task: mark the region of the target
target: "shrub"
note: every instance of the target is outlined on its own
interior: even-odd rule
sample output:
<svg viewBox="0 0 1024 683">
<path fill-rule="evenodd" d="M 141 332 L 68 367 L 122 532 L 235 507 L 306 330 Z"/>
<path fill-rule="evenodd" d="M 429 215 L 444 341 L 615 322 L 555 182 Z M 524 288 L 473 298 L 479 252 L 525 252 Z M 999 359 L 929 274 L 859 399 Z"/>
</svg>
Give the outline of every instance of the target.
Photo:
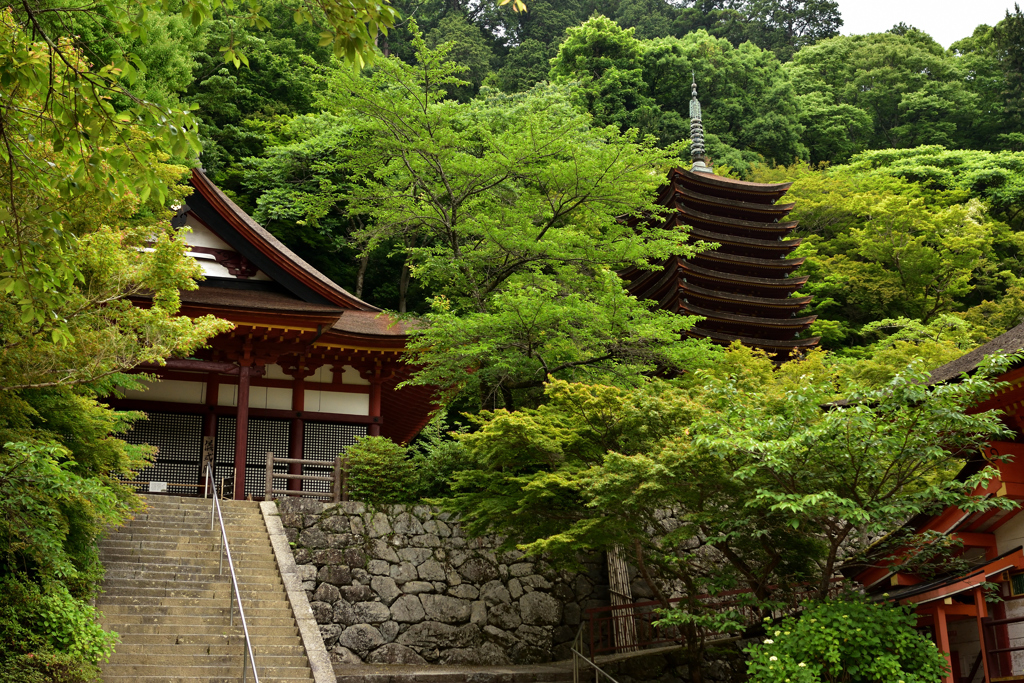
<svg viewBox="0 0 1024 683">
<path fill-rule="evenodd" d="M 408 455 L 408 449 L 384 437 L 365 436 L 348 448 L 345 454 L 349 463 L 348 486 L 350 497 L 356 500 L 377 504 L 408 503 L 418 501 L 420 486 L 419 477 L 413 462 Z"/>
<path fill-rule="evenodd" d="M 867 683 L 937 683 L 950 671 L 946 660 L 931 641 L 915 631 L 916 619 L 907 608 L 876 604 L 854 599 L 807 603 L 800 617 L 789 617 L 767 628 L 768 634 L 764 641 L 747 647 L 749 683 L 815 683 L 822 682 Z"/>
</svg>

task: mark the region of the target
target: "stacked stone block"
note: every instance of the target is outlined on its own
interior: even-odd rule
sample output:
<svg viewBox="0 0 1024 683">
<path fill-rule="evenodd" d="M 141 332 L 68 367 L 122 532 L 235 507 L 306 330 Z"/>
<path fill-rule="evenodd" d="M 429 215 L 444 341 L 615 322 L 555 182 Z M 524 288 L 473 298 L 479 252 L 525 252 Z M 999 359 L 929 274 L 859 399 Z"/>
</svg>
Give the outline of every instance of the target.
<svg viewBox="0 0 1024 683">
<path fill-rule="evenodd" d="M 375 509 L 360 503 L 323 504 L 315 501 L 290 499 L 278 502 L 282 520 L 326 645 L 336 663 L 367 663 L 475 665 L 531 664 L 570 658 L 569 648 L 583 620 L 586 608 L 608 605 L 607 578 L 599 557 L 584 563 L 584 573 L 557 572 L 545 562 L 527 558 L 517 551 L 499 552 L 496 538 L 468 539 L 453 517 L 428 506 L 383 506 Z"/>
</svg>

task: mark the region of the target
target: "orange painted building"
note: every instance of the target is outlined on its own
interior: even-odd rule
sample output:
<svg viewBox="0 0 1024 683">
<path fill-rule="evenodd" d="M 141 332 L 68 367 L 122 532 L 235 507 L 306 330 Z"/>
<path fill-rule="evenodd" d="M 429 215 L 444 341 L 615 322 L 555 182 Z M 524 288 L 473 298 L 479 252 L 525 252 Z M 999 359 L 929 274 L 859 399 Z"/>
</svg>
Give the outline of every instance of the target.
<svg viewBox="0 0 1024 683">
<path fill-rule="evenodd" d="M 375 307 L 353 296 L 298 257 L 230 200 L 198 169 L 190 180 L 195 190 L 175 219 L 192 256 L 200 262 L 206 275 L 197 290 L 181 293 L 183 316 L 213 315 L 231 321 L 235 328 L 214 338 L 192 358 L 168 359 L 166 366 L 138 368 L 160 378 L 144 391 L 127 391 L 125 398 L 109 401 L 115 408 L 144 410 L 150 419 L 137 423 L 126 439 L 160 447 L 156 462 L 137 478 L 180 495 L 201 494 L 204 462 L 213 460 L 217 478 L 232 482 L 234 498 L 263 498 L 266 453 L 309 460 L 311 465 L 290 465 L 293 474 L 305 466 L 308 473 L 328 473 L 335 457 L 362 435 L 382 435 L 400 443 L 410 441 L 430 419 L 432 390 L 424 387 L 395 388 L 411 371 L 402 361 L 407 329 Z M 306 480 L 306 487 L 330 485 Z M 293 489 L 301 482 L 290 480 Z"/>
<path fill-rule="evenodd" d="M 1024 680 L 1024 517 L 1021 508 L 970 513 L 951 506 L 935 516 L 922 516 L 908 522 L 917 533 L 934 532 L 959 539 L 963 546 L 959 553 L 971 568 L 965 573 L 928 579 L 914 574 L 895 572 L 882 566 L 864 570 L 854 577 L 870 594 L 888 594 L 889 599 L 914 608 L 920 628 L 929 631 L 940 650 L 948 654 L 952 670 L 947 683 L 970 683 Z M 1001 389 L 973 410 L 979 412 L 995 409 L 1003 411 L 1004 421 L 1015 433 L 1014 441 L 992 441 L 982 456 L 968 462 L 960 474 L 961 479 L 976 473 L 990 461 L 1000 474 L 973 494 L 986 497 L 1002 497 L 1024 503 L 1024 363 L 1020 363 L 999 377 Z M 1024 325 L 1019 326 L 937 370 L 930 376 L 933 383 L 956 381 L 963 373 L 973 373 L 986 355 L 1024 350 Z M 983 583 L 995 584 L 1001 602 L 986 602 L 983 592 Z M 994 455 L 1008 456 L 1005 461 L 990 460 Z"/>
</svg>

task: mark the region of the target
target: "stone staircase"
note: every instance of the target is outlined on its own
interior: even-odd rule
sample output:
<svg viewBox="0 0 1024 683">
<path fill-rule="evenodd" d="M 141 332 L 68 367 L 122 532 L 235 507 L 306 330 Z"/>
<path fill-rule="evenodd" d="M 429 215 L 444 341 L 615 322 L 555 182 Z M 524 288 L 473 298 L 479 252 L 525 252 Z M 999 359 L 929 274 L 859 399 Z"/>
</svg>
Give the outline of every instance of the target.
<svg viewBox="0 0 1024 683">
<path fill-rule="evenodd" d="M 210 531 L 210 500 L 161 496 L 143 496 L 149 509 L 124 526 L 109 533 L 100 543 L 100 557 L 106 569 L 103 591 L 96 601 L 96 608 L 103 613 L 102 625 L 120 634 L 121 640 L 109 662 L 101 666 L 104 683 L 235 683 L 241 679 L 244 642 L 236 608 L 234 626 L 229 626 L 230 578 L 225 558 L 223 575 L 218 575 L 219 529 Z M 258 503 L 238 501 L 222 501 L 222 509 L 261 683 L 311 683 L 313 678 Z M 250 667 L 247 680 L 253 680 Z"/>
</svg>

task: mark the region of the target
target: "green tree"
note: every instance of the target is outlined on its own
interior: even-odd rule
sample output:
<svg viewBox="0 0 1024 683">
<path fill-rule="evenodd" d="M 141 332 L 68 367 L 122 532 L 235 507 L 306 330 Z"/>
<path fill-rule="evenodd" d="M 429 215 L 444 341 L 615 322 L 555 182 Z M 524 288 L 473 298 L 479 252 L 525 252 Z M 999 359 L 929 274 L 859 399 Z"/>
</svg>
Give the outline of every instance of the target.
<svg viewBox="0 0 1024 683">
<path fill-rule="evenodd" d="M 689 118 L 690 75 L 695 74 L 702 106 L 708 153 L 717 162 L 747 173 L 751 164 L 763 159 L 775 163 L 788 164 L 807 157 L 807 149 L 801 141 L 802 129 L 795 90 L 780 62 L 772 53 L 747 42 L 736 49 L 725 38 L 716 38 L 701 30 L 679 38 L 666 38 L 642 43 L 642 73 L 650 95 L 664 112 L 673 112 L 680 120 Z"/>
<path fill-rule="evenodd" d="M 522 92 L 531 88 L 539 82 L 547 80 L 550 67 L 550 60 L 555 52 L 547 45 L 535 39 L 528 39 L 511 50 L 500 69 L 494 73 L 493 82 L 496 87 L 506 93 Z"/>
<path fill-rule="evenodd" d="M 825 348 L 838 349 L 863 345 L 867 340 L 859 334 L 864 325 L 886 318 L 910 318 L 926 325 L 944 313 L 961 311 L 986 300 L 999 300 L 1016 279 L 1012 271 L 1019 252 L 1014 231 L 986 211 L 985 203 L 959 188 L 944 190 L 896 177 L 896 168 L 873 168 L 857 160 L 853 165 L 818 171 L 797 167 L 754 175 L 761 180 L 784 176 L 795 181 L 789 195 L 798 203 L 793 215 L 805 240 L 798 252 L 807 259 L 801 271 L 811 277 L 806 290 L 815 297 L 813 310 L 819 316 L 812 329 L 823 337 Z M 886 151 L 865 153 L 870 158 Z M 898 159 L 902 152 L 891 151 Z"/>
<path fill-rule="evenodd" d="M 451 60 L 465 67 L 463 77 L 468 83 L 464 85 L 450 87 L 449 96 L 463 103 L 475 96 L 488 73 L 494 56 L 490 47 L 486 42 L 479 28 L 469 22 L 461 15 L 451 14 L 443 19 L 435 29 L 426 35 L 427 44 L 434 48 L 443 43 L 453 43 L 449 54 Z"/>
<path fill-rule="evenodd" d="M 536 391 L 549 373 L 562 377 L 591 375 L 630 381 L 640 372 L 678 366 L 698 344 L 680 341 L 679 333 L 690 319 L 652 310 L 627 295 L 613 269 L 677 253 L 692 253 L 679 234 L 645 222 L 631 225 L 618 218 L 656 212 L 654 191 L 676 152 L 659 150 L 610 128 L 591 127 L 585 115 L 573 109 L 563 89 L 545 87 L 511 97 L 494 92 L 465 104 L 442 101 L 459 67 L 445 60 L 446 46 L 432 51 L 419 39 L 417 67 L 390 58 L 369 78 L 337 71 L 324 99 L 326 109 L 347 115 L 353 130 L 345 161 L 354 184 L 342 197 L 351 213 L 368 217 L 361 237 L 368 249 L 385 242 L 400 248 L 412 275 L 434 294 L 433 307 L 409 345 L 414 361 L 425 366 L 413 381 L 456 392 L 468 387 L 487 403 L 516 404 L 514 393 Z M 318 215 L 324 215 L 334 203 L 328 199 Z"/>
<path fill-rule="evenodd" d="M 965 67 L 927 35 L 917 30 L 909 30 L 902 35 L 885 33 L 829 38 L 801 49 L 785 67 L 798 93 L 806 102 L 804 123 L 809 129 L 809 140 L 819 144 L 811 149 L 811 160 L 846 161 L 841 155 L 858 149 L 903 148 L 926 144 L 938 144 L 955 147 L 972 138 L 974 122 L 980 117 L 979 96 L 968 87 L 964 72 Z M 852 118 L 849 134 L 858 136 L 851 145 L 829 144 L 829 133 L 844 116 Z M 863 116 L 851 116 L 850 107 L 863 111 L 871 118 L 871 127 L 866 137 Z"/>
<path fill-rule="evenodd" d="M 1010 126 L 1009 135 L 1016 135 L 1016 144 L 1018 148 L 1024 144 L 1024 14 L 1021 10 L 1019 4 L 1015 3 L 1013 15 L 1007 9 L 1005 18 L 992 29 L 992 36 L 997 55 L 1003 70 L 1004 78 L 1002 94 L 1004 103 L 1004 112 Z"/>
<path fill-rule="evenodd" d="M 634 29 L 623 29 L 611 19 L 600 15 L 593 17 L 581 26 L 569 29 L 552 62 L 549 77 L 555 83 L 575 82 L 573 92 L 581 108 L 593 115 L 596 125 L 603 126 L 613 124 L 624 130 L 634 128 L 646 133 L 655 133 L 659 127 L 661 113 L 655 102 L 648 96 L 641 65 L 642 43 L 633 36 Z"/>
<path fill-rule="evenodd" d="M 798 617 L 788 617 L 777 624 L 766 624 L 769 636 L 760 643 L 749 646 L 746 651 L 750 657 L 748 672 L 753 683 L 774 683 L 784 679 L 796 683 L 815 683 L 837 681 L 864 683 L 901 680 L 907 683 L 926 683 L 939 680 L 949 674 L 949 663 L 933 642 L 916 630 L 917 617 L 906 608 L 848 599 L 839 601 L 806 604 Z"/>
<path fill-rule="evenodd" d="M 837 36 L 843 23 L 836 0 L 748 0 L 743 7 L 747 28 L 746 34 L 749 40 L 763 49 L 773 51 L 781 61 L 789 61 L 796 52 L 806 45 L 812 45 L 820 40 Z"/>
<path fill-rule="evenodd" d="M 477 430 L 457 436 L 476 465 L 457 474 L 446 507 L 460 514 L 472 534 L 497 533 L 511 546 L 570 565 L 578 553 L 622 546 L 667 609 L 670 591 L 686 596 L 665 618 L 683 628 L 693 663 L 700 662 L 705 633 L 743 628 L 739 615 L 713 615 L 698 595 L 739 588 L 750 592 L 753 608 L 764 610 L 800 591 L 825 599 L 840 565 L 867 562 L 872 539 L 895 532 L 904 520 L 939 505 L 975 510 L 1008 503 L 970 496 L 975 487 L 995 473 L 991 467 L 964 482 L 954 478 L 965 456 L 976 452 L 986 439 L 1006 433 L 996 413 L 968 414 L 996 388 L 986 373 L 1005 368 L 1005 362 L 958 383 L 930 388 L 919 363 L 878 388 L 859 391 L 845 384 L 820 351 L 778 368 L 764 355 L 734 344 L 721 362 L 672 384 L 655 382 L 628 389 L 554 381 L 547 384 L 548 402 L 537 409 L 485 412 L 477 416 Z M 847 400 L 822 409 L 841 395 Z"/>
</svg>

